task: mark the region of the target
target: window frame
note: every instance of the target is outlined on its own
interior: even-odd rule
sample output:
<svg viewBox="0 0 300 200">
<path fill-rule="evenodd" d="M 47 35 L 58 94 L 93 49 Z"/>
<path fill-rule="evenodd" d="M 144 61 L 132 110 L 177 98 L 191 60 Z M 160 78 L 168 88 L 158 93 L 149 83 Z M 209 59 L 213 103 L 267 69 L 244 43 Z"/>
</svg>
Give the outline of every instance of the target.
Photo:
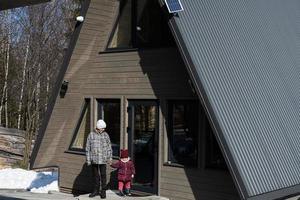
<svg viewBox="0 0 300 200">
<path fill-rule="evenodd" d="M 85 148 L 76 148 L 72 147 L 77 135 L 81 125 L 82 121 L 83 120 L 86 109 L 90 108 L 90 116 L 86 116 L 90 118 L 90 126 L 92 121 L 91 116 L 92 110 L 91 105 L 92 101 L 91 98 L 85 98 L 82 106 L 81 107 L 80 115 L 78 120 L 77 121 L 75 128 L 73 132 L 72 140 L 71 141 L 68 149 L 67 152 L 79 154 L 85 154 Z M 85 145 L 86 144 L 82 145 L 85 146 Z"/>
<path fill-rule="evenodd" d="M 119 103 L 120 115 L 120 119 L 119 126 L 120 124 L 119 131 L 119 147 L 121 150 L 122 146 L 122 99 L 120 98 L 95 98 L 96 107 L 95 114 L 95 119 L 103 119 L 103 116 L 101 116 L 102 114 L 100 112 L 101 102 L 112 103 Z M 115 159 L 119 159 L 119 154 L 118 156 L 114 156 L 113 154 L 112 158 Z M 118 154 L 120 153 L 119 151 Z M 108 134 L 110 134 L 109 132 Z M 104 120 L 105 122 L 105 119 Z"/>
<path fill-rule="evenodd" d="M 109 46 L 113 39 L 115 31 L 116 31 L 118 24 L 123 12 L 124 5 L 129 1 L 127 0 L 119 0 L 118 10 L 119 8 L 119 10 L 115 21 L 108 40 L 105 47 L 104 51 L 99 53 L 121 52 L 126 51 L 133 51 L 139 49 L 135 47 L 134 41 L 132 41 L 132 47 L 121 47 L 113 48 L 109 48 Z M 135 13 L 135 10 L 137 9 L 131 9 L 131 34 L 131 38 L 134 38 L 135 35 L 133 33 L 135 32 L 134 28 L 133 28 L 136 23 L 135 22 L 134 17 L 132 17 Z M 135 6 L 137 4 L 133 3 L 137 0 L 131 0 L 131 7 Z M 126 3 L 125 4 L 123 4 L 121 3 L 125 1 L 126 1 Z"/>
</svg>

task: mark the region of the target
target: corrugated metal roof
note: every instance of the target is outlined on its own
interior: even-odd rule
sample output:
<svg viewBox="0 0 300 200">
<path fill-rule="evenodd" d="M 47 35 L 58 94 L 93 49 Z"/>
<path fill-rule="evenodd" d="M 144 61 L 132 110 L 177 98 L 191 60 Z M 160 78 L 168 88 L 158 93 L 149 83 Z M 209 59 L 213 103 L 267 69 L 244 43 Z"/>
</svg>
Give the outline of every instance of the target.
<svg viewBox="0 0 300 200">
<path fill-rule="evenodd" d="M 51 0 L 0 0 L 0 10 L 10 9 L 18 7 L 26 6 L 49 1 Z"/>
<path fill-rule="evenodd" d="M 179 39 L 184 54 L 189 58 L 191 75 L 195 77 L 195 82 L 204 100 L 213 123 L 217 127 L 216 132 L 231 166 L 243 198 L 247 198 L 294 186 L 300 184 L 300 77 L 299 56 L 300 0 L 182 0 L 184 10 L 173 17 L 176 35 Z"/>
</svg>

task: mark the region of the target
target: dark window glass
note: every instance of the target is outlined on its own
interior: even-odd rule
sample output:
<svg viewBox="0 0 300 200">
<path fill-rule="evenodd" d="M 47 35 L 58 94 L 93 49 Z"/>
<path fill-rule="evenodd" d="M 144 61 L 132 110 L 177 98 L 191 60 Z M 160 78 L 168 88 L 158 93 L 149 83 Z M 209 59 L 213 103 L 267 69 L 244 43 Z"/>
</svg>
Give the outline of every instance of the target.
<svg viewBox="0 0 300 200">
<path fill-rule="evenodd" d="M 163 11 L 160 6 L 158 0 L 121 0 L 120 5 L 120 9 L 118 18 L 112 34 L 107 47 L 108 50 L 117 49 L 139 48 L 150 47 L 162 47 L 175 46 L 175 42 L 171 32 L 167 23 L 166 17 L 164 16 Z"/>
<path fill-rule="evenodd" d="M 169 135 L 169 162 L 187 166 L 197 166 L 198 142 L 198 112 L 199 114 L 198 105 L 198 101 L 175 101 L 173 102 L 169 102 Z"/>
<path fill-rule="evenodd" d="M 154 169 L 155 165 L 154 161 L 155 157 L 154 152 L 155 152 L 154 148 L 155 144 L 155 136 L 157 125 L 157 105 L 136 105 L 134 108 L 134 136 L 133 140 L 134 150 L 134 159 L 136 168 L 136 172 L 140 175 L 135 178 L 134 182 L 137 184 L 152 186 L 154 179 Z"/>
<path fill-rule="evenodd" d="M 120 100 L 118 99 L 98 99 L 98 119 L 103 119 L 106 123 L 107 127 L 106 128 L 107 133 L 109 134 L 112 146 L 113 152 L 113 156 L 117 157 L 119 156 L 120 146 Z"/>
<path fill-rule="evenodd" d="M 91 127 L 90 120 L 90 114 L 91 110 L 90 105 L 90 99 L 85 99 L 84 105 L 75 129 L 74 133 L 75 133 L 71 143 L 70 148 L 71 150 L 75 150 L 84 151 L 86 143 L 87 138 L 89 133 L 91 132 L 90 127 Z"/>
<path fill-rule="evenodd" d="M 225 169 L 227 169 L 227 167 L 223 156 L 219 146 L 216 140 L 212 130 L 208 124 L 208 130 L 206 134 L 206 168 Z"/>
<path fill-rule="evenodd" d="M 163 15 L 163 11 L 160 6 L 157 0 L 138 0 L 136 4 L 137 8 L 136 9 L 135 21 L 136 19 L 136 47 L 158 47 L 175 46 L 175 42 L 171 32 L 167 23 L 166 17 Z"/>
</svg>

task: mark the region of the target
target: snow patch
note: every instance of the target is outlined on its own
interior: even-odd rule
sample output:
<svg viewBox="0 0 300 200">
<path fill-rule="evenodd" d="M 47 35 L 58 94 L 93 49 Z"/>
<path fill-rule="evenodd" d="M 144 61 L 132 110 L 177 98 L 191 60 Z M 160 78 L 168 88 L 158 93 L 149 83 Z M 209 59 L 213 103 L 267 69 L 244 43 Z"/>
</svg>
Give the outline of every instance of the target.
<svg viewBox="0 0 300 200">
<path fill-rule="evenodd" d="M 47 193 L 50 191 L 58 191 L 58 173 L 56 172 L 39 172 L 31 171 L 20 169 L 13 169 L 10 168 L 6 169 L 0 170 L 0 189 L 25 189 L 35 193 Z"/>
</svg>

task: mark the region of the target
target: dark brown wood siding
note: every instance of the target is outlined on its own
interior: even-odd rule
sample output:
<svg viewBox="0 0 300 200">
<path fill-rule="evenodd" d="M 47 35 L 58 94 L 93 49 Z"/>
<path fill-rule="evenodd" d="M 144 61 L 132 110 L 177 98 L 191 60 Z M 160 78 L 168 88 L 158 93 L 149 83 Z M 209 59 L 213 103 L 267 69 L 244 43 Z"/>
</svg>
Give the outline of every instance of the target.
<svg viewBox="0 0 300 200">
<path fill-rule="evenodd" d="M 85 156 L 66 153 L 70 144 L 82 107 L 85 98 L 91 96 L 84 86 L 90 71 L 89 71 L 99 53 L 105 46 L 114 22 L 118 8 L 118 0 L 91 0 L 90 6 L 74 50 L 66 73 L 63 79 L 69 81 L 69 86 L 66 94 L 64 98 L 57 97 L 57 99 L 44 136 L 34 163 L 33 168 L 41 168 L 47 166 L 58 166 L 60 170 L 59 186 L 63 188 L 71 188 L 75 187 L 80 190 L 89 190 L 89 187 L 83 187 L 90 182 L 90 172 L 85 168 Z"/>
<path fill-rule="evenodd" d="M 125 116 L 126 99 L 158 99 L 160 103 L 160 135 L 163 136 L 166 129 L 164 119 L 166 115 L 166 101 L 170 99 L 197 99 L 196 94 L 192 91 L 188 75 L 180 54 L 176 48 L 151 49 L 127 52 L 109 53 L 98 53 L 104 50 L 114 23 L 118 9 L 118 0 L 92 0 L 78 40 L 64 78 L 69 82 L 69 87 L 64 98 L 58 97 L 33 167 L 38 168 L 49 166 L 58 166 L 60 170 L 59 184 L 62 191 L 70 192 L 72 189 L 90 191 L 92 184 L 91 174 L 85 164 L 85 156 L 67 153 L 82 107 L 85 98 L 92 98 L 92 109 L 95 98 L 118 98 L 122 100 L 122 112 Z M 159 190 L 161 195 L 174 199 L 234 199 L 236 192 L 229 174 L 222 172 L 209 172 L 198 170 L 190 170 L 186 171 L 180 168 L 169 167 L 163 166 L 164 156 L 163 145 L 166 141 L 161 137 L 159 161 Z M 125 140 L 126 118 L 123 116 L 121 126 L 122 140 L 125 147 Z M 92 114 L 92 122 L 96 120 Z"/>
</svg>

